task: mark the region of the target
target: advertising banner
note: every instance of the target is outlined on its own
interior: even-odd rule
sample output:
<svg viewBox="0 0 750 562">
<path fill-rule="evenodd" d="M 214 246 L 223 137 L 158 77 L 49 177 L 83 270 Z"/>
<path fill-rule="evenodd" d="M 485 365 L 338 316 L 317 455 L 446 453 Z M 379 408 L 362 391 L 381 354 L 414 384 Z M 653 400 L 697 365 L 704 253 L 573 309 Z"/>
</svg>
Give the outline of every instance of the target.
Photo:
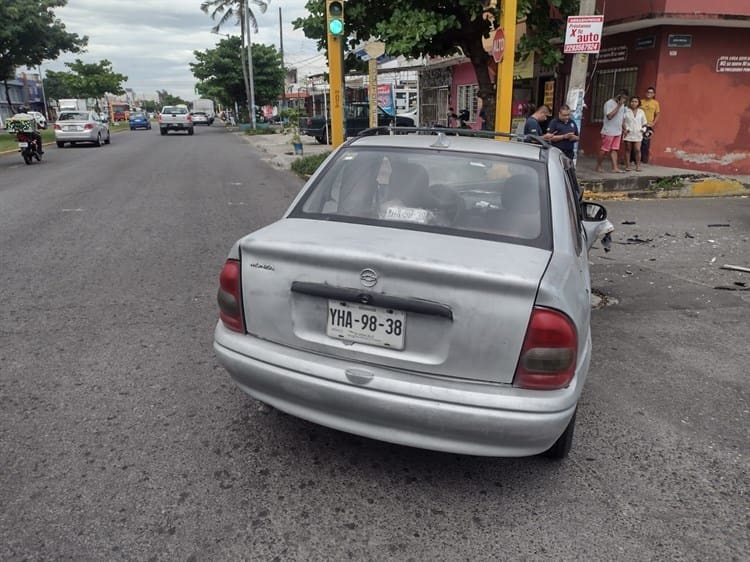
<svg viewBox="0 0 750 562">
<path fill-rule="evenodd" d="M 594 54 L 598 53 L 601 47 L 601 41 L 604 19 L 604 15 L 591 15 L 589 16 L 568 16 L 567 21 L 564 50 L 565 54 L 574 53 L 583 53 Z"/>
<path fill-rule="evenodd" d="M 391 115 L 395 114 L 393 86 L 393 84 L 378 84 L 378 106 Z"/>
</svg>

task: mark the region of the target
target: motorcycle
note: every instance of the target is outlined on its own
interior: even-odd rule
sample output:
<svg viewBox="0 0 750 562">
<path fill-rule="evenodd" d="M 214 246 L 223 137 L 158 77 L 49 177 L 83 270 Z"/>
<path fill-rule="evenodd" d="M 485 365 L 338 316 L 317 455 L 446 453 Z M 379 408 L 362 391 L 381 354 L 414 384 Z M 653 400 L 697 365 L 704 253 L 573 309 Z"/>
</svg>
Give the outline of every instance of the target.
<svg viewBox="0 0 750 562">
<path fill-rule="evenodd" d="M 17 132 L 16 134 L 19 150 L 26 164 L 28 165 L 32 164 L 34 157 L 37 161 L 41 161 L 42 155 L 43 153 L 41 145 L 41 141 L 38 135 L 36 136 L 28 132 Z"/>
</svg>

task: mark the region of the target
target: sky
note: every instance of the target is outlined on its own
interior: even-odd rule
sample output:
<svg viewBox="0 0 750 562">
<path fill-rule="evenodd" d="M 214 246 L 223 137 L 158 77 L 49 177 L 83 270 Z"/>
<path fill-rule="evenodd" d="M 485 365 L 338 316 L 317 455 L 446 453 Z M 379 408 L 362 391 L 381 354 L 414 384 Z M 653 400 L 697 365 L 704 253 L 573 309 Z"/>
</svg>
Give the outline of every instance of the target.
<svg viewBox="0 0 750 562">
<path fill-rule="evenodd" d="M 89 64 L 105 59 L 112 62 L 113 71 L 126 75 L 129 80 L 122 86 L 133 89 L 137 98 L 155 99 L 157 90 L 166 90 L 189 101 L 198 97 L 194 89 L 196 81 L 190 70 L 189 63 L 195 61 L 193 50 L 204 51 L 214 47 L 223 37 L 210 32 L 215 22 L 200 10 L 201 0 L 69 0 L 66 6 L 55 10 L 56 16 L 65 24 L 67 31 L 89 36 L 86 52 L 75 54 L 64 53 L 56 61 L 46 61 L 42 66 L 42 70 L 66 71 L 65 63 L 79 58 Z M 302 30 L 293 30 L 291 22 L 296 18 L 306 16 L 305 0 L 272 0 L 265 14 L 260 13 L 259 8 L 250 1 L 250 6 L 258 21 L 259 31 L 252 36 L 252 42 L 275 46 L 279 50 L 279 8 L 282 8 L 282 26 L 285 66 L 297 68 L 300 81 L 308 75 L 322 72 L 325 68 L 325 57 L 318 53 L 315 41 L 305 38 Z M 240 35 L 239 24 L 228 23 L 219 31 L 225 34 Z"/>
</svg>

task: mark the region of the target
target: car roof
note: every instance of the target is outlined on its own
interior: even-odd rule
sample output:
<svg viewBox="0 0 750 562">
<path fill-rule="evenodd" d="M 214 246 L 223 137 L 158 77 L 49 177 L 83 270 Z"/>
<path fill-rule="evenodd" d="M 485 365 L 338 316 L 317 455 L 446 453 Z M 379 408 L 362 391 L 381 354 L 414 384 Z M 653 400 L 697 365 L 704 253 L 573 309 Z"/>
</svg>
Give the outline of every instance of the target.
<svg viewBox="0 0 750 562">
<path fill-rule="evenodd" d="M 527 142 L 512 142 L 508 140 L 500 141 L 490 137 L 453 136 L 449 134 L 404 134 L 400 135 L 384 135 L 362 136 L 355 137 L 347 142 L 347 146 L 358 147 L 398 148 L 409 149 L 434 149 L 508 156 L 539 161 L 544 159 L 546 150 L 543 146 Z"/>
</svg>

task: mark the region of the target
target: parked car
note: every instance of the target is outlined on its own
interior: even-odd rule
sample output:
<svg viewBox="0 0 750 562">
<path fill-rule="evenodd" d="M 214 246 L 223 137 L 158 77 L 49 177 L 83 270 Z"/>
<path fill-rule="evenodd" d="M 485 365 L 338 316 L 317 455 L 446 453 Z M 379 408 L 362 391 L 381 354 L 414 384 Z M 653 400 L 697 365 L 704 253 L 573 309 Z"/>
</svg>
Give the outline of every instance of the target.
<svg viewBox="0 0 750 562">
<path fill-rule="evenodd" d="M 135 112 L 130 114 L 129 121 L 130 129 L 133 130 L 140 128 L 151 129 L 151 124 L 149 119 L 145 113 L 141 112 Z"/>
<path fill-rule="evenodd" d="M 192 119 L 194 125 L 204 125 L 208 126 L 211 124 L 208 116 L 205 112 L 199 111 L 195 111 L 191 113 Z"/>
<path fill-rule="evenodd" d="M 370 127 L 370 110 L 369 103 L 356 102 L 347 105 L 345 113 L 345 131 L 347 137 L 356 136 L 362 131 Z M 323 144 L 330 143 L 330 119 L 322 116 L 312 117 L 303 117 L 299 119 L 300 134 L 314 137 L 318 143 Z M 393 125 L 401 127 L 415 127 L 415 120 L 410 117 L 393 116 L 378 106 L 378 126 L 384 126 Z"/>
<path fill-rule="evenodd" d="M 74 145 L 79 142 L 89 142 L 99 146 L 103 144 L 110 144 L 110 130 L 107 122 L 103 122 L 100 116 L 94 111 L 61 111 L 54 126 L 56 142 L 57 146 L 62 148 L 67 141 L 72 145 Z"/>
<path fill-rule="evenodd" d="M 572 443 L 577 406 L 591 361 L 589 250 L 597 239 L 614 230 L 602 205 L 580 201 L 574 169 L 567 157 L 547 143 L 504 142 L 459 134 L 360 136 L 338 147 L 315 172 L 281 219 L 236 241 L 221 272 L 218 297 L 220 318 L 215 330 L 214 348 L 217 358 L 244 392 L 282 411 L 328 427 L 392 443 L 463 454 L 498 456 L 546 455 L 557 459 L 567 456 Z"/>
<path fill-rule="evenodd" d="M 27 113 L 33 117 L 37 124 L 37 127 L 43 129 L 47 129 L 47 120 L 45 116 L 41 113 L 36 111 L 28 111 Z"/>
</svg>

